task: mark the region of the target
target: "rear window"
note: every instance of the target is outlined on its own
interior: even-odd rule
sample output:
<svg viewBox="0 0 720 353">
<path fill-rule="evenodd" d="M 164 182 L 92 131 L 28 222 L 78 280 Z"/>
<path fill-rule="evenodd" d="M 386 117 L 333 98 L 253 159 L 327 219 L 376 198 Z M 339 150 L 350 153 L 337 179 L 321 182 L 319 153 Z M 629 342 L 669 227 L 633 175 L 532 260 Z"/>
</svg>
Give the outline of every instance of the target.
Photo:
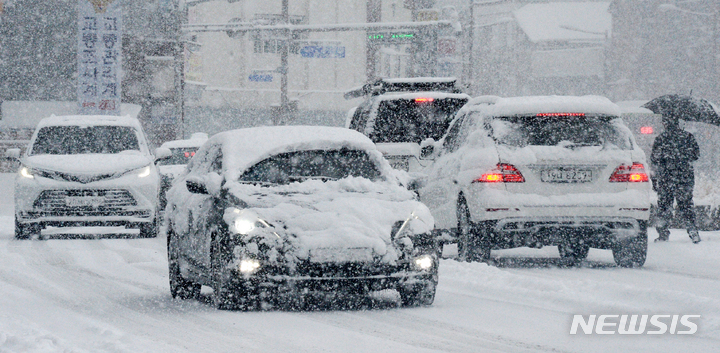
<svg viewBox="0 0 720 353">
<path fill-rule="evenodd" d="M 370 135 L 372 142 L 381 143 L 413 142 L 418 143 L 428 138 L 439 140 L 445 133 L 456 112 L 466 103 L 468 99 L 452 98 L 418 98 L 412 99 L 385 100 L 380 102 L 373 131 Z"/>
<path fill-rule="evenodd" d="M 516 147 L 535 146 L 562 146 L 567 148 L 590 146 L 600 146 L 615 147 L 626 150 L 632 149 L 631 139 L 607 117 L 578 116 L 562 117 L 553 116 L 549 117 L 528 116 L 522 117 L 515 116 L 513 117 L 499 117 L 490 119 L 487 125 L 493 138 L 497 143 Z"/>
<path fill-rule="evenodd" d="M 379 179 L 381 175 L 378 167 L 366 152 L 355 150 L 313 150 L 279 154 L 258 163 L 245 172 L 240 178 L 241 182 L 268 184 L 285 184 L 304 181 L 309 179 L 328 180 L 339 180 L 350 176 L 357 177 L 362 177 L 373 180 Z"/>
<path fill-rule="evenodd" d="M 170 148 L 171 156 L 170 158 L 158 161 L 158 165 L 184 165 L 188 164 L 190 160 L 195 154 L 198 149 L 197 147 L 188 147 L 184 148 Z"/>
<path fill-rule="evenodd" d="M 49 154 L 54 155 L 91 154 L 114 154 L 129 150 L 134 151 L 139 151 L 139 143 L 135 128 L 125 126 L 47 126 L 39 130 L 31 151 L 31 155 Z"/>
</svg>

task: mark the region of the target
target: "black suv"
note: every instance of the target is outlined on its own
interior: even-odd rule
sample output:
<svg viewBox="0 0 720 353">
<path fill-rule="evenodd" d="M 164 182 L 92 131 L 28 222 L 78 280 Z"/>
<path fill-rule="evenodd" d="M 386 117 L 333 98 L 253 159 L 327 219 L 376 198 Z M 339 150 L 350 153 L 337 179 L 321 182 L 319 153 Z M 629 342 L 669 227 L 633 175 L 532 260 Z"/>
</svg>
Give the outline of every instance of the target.
<svg viewBox="0 0 720 353">
<path fill-rule="evenodd" d="M 443 136 L 455 114 L 470 98 L 467 94 L 463 94 L 456 86 L 456 78 L 427 78 L 410 78 L 382 79 L 369 83 L 358 89 L 346 93 L 345 98 L 350 99 L 366 96 L 366 100 L 350 111 L 346 123 L 346 127 L 360 132 L 370 137 L 394 168 L 412 172 L 420 170 L 424 165 L 420 153 L 423 142 L 430 138 L 437 140 Z"/>
</svg>

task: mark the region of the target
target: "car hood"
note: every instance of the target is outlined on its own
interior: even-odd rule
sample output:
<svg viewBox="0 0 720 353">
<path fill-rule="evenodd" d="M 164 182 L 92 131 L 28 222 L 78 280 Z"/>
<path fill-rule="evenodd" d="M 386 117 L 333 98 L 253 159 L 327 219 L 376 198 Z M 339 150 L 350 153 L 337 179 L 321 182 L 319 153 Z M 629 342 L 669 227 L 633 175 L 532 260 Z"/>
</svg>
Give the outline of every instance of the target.
<svg viewBox="0 0 720 353">
<path fill-rule="evenodd" d="M 391 232 L 395 223 L 411 218 L 411 231 L 416 234 L 430 232 L 433 227 L 433 220 L 427 207 L 414 199 L 412 193 L 401 187 L 387 182 L 374 182 L 361 178 L 350 178 L 337 181 L 325 182 L 314 180 L 277 187 L 264 187 L 235 184 L 228 189 L 262 219 L 288 235 L 288 239 L 294 243 L 297 258 L 324 261 L 339 260 L 339 257 L 357 256 L 366 257 L 370 250 L 375 258 L 380 257 L 387 261 L 394 261 L 398 255 L 392 245 Z"/>
<path fill-rule="evenodd" d="M 117 176 L 132 170 L 144 167 L 152 163 L 152 157 L 139 153 L 100 154 L 58 155 L 39 155 L 26 157 L 23 161 L 24 165 L 34 170 L 45 173 L 50 178 L 58 177 L 72 181 L 87 182 Z"/>
</svg>

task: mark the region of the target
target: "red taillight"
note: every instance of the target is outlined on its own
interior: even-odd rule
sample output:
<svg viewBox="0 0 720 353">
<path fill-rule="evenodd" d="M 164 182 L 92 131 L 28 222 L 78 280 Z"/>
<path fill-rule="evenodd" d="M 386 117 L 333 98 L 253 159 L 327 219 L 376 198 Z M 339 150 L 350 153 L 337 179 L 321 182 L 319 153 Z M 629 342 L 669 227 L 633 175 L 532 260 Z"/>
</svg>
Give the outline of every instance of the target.
<svg viewBox="0 0 720 353">
<path fill-rule="evenodd" d="M 434 101 L 434 98 L 416 98 L 415 101 L 417 103 L 429 103 Z"/>
<path fill-rule="evenodd" d="M 611 182 L 648 182 L 649 178 L 645 171 L 643 164 L 635 162 L 630 166 L 625 165 L 621 165 L 615 169 L 609 180 Z"/>
<path fill-rule="evenodd" d="M 187 158 L 189 158 L 195 155 L 195 152 L 184 152 L 184 156 Z"/>
<path fill-rule="evenodd" d="M 474 180 L 473 182 L 490 183 L 501 182 L 505 182 L 509 183 L 518 182 L 518 183 L 525 182 L 523 175 L 512 165 L 503 163 L 499 163 L 496 168 L 489 172 L 484 174 L 479 178 Z"/>
<path fill-rule="evenodd" d="M 652 126 L 644 126 L 640 128 L 640 133 L 643 134 L 653 134 L 654 130 Z"/>
</svg>

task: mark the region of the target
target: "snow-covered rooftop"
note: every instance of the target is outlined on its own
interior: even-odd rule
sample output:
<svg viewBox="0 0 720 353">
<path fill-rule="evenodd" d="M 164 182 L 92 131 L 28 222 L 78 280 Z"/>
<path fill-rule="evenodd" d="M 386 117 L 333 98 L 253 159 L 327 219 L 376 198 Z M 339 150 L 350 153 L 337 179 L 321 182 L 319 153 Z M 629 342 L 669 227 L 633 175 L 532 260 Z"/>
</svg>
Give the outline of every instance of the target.
<svg viewBox="0 0 720 353">
<path fill-rule="evenodd" d="M 526 97 L 519 97 L 499 98 L 489 109 L 492 115 L 497 116 L 507 116 L 531 114 L 546 113 L 574 113 L 597 114 L 615 116 L 620 116 L 621 112 L 620 108 L 608 99 L 601 96 L 528 96 Z"/>
<path fill-rule="evenodd" d="M 549 3 L 528 4 L 513 12 L 520 27 L 528 37 L 530 41 L 535 43 L 553 41 L 595 41 L 604 40 L 611 36 L 612 18 L 608 10 L 610 2 L 553 2 Z"/>
</svg>

